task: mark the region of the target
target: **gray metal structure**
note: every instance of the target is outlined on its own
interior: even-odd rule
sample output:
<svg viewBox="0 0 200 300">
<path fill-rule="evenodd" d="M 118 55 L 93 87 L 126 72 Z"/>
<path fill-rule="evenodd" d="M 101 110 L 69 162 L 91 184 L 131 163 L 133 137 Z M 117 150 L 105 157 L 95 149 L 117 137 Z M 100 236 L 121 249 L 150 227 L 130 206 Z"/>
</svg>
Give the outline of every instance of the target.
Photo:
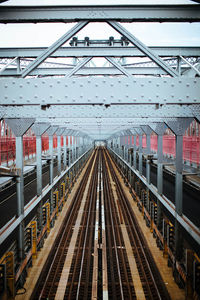
<svg viewBox="0 0 200 300">
<path fill-rule="evenodd" d="M 67 165 L 66 136 L 75 136 L 74 142 L 69 147 L 70 153 L 67 164 L 71 165 L 77 158 L 81 148 L 86 152 L 91 145 L 93 140 L 106 140 L 108 145 L 114 145 L 112 150 L 118 158 L 122 160 L 156 197 L 158 205 L 158 228 L 160 228 L 162 217 L 162 205 L 166 208 L 176 220 L 175 226 L 176 232 L 176 254 L 178 259 L 181 246 L 180 225 L 184 228 L 196 242 L 200 244 L 200 233 L 191 222 L 186 222 L 182 212 L 182 140 L 184 132 L 193 119 L 200 120 L 200 47 L 148 47 L 137 38 L 123 26 L 123 22 L 200 22 L 200 5 L 194 3 L 190 5 L 137 5 L 49 6 L 0 6 L 0 23 L 77 22 L 72 28 L 50 46 L 46 48 L 0 48 L 0 114 L 16 132 L 12 122 L 14 118 L 21 119 L 20 124 L 25 122 L 25 118 L 37 119 L 32 128 L 37 137 L 37 172 L 38 184 L 37 193 L 41 202 L 41 135 L 46 131 L 49 137 L 50 173 L 51 209 L 52 203 L 54 181 L 53 170 L 53 135 L 58 134 L 58 170 L 61 174 L 61 153 L 60 138 L 64 136 L 63 174 L 65 174 Z M 176 136 L 176 195 L 175 208 L 162 198 L 163 187 L 163 165 L 162 138 L 166 128 L 170 128 Z M 117 40 L 111 37 L 103 40 L 78 39 L 74 36 L 91 22 L 100 22 L 102 27 L 105 22 L 121 34 L 121 39 Z M 158 146 L 157 191 L 152 187 L 149 180 L 150 174 L 149 159 L 147 156 L 147 177 L 142 176 L 142 170 L 144 154 L 150 155 L 150 135 L 153 130 L 158 136 Z M 23 180 L 22 176 L 18 185 L 18 206 L 20 240 L 23 249 Z M 19 168 L 23 170 L 22 141 L 23 130 L 17 137 L 16 149 Z M 126 160 L 128 156 L 128 146 L 125 142 L 125 136 L 134 136 L 133 155 L 133 166 L 129 165 Z M 143 133 L 147 135 L 147 152 L 143 153 L 142 142 Z M 105 58 L 104 64 L 99 67 L 95 65 L 93 58 Z M 69 63 L 57 62 L 56 58 L 71 58 Z M 136 148 L 136 135 L 139 135 L 139 149 Z M 32 125 L 32 121 L 26 124 L 26 130 Z M 137 152 L 139 157 L 139 167 L 137 172 Z M 20 258 L 23 259 L 23 252 L 20 252 Z"/>
</svg>

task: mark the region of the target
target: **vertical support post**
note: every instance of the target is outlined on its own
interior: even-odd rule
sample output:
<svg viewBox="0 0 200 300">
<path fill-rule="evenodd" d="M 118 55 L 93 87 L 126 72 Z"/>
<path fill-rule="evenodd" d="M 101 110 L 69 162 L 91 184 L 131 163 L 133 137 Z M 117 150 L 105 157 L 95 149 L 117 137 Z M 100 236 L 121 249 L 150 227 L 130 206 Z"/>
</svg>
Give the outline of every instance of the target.
<svg viewBox="0 0 200 300">
<path fill-rule="evenodd" d="M 57 142 L 58 152 L 57 150 L 58 158 L 58 173 L 60 176 L 61 172 L 61 136 L 59 135 L 57 135 Z"/>
<path fill-rule="evenodd" d="M 134 134 L 134 150 L 133 157 L 134 155 L 133 162 L 134 168 L 137 169 L 137 162 L 136 155 L 137 147 L 136 142 L 137 136 L 138 135 Z"/>
<path fill-rule="evenodd" d="M 139 138 L 139 172 L 141 176 L 142 174 L 142 167 L 143 169 L 142 162 L 142 136 L 140 133 Z"/>
<path fill-rule="evenodd" d="M 166 130 L 166 125 L 163 123 L 165 122 L 158 122 L 155 124 L 151 125 L 151 127 L 157 135 L 158 146 L 157 147 L 157 155 L 158 159 L 157 164 L 157 190 L 160 195 L 164 194 L 163 193 L 163 135 Z M 162 230 L 163 226 L 163 220 L 162 205 L 158 199 L 157 201 L 157 228 L 160 230 Z"/>
<path fill-rule="evenodd" d="M 24 208 L 24 184 L 23 169 L 24 165 L 23 158 L 23 136 L 17 136 L 16 139 L 16 168 L 18 168 L 22 171 L 20 177 L 17 177 L 17 216 L 22 218 L 22 220 L 19 225 L 18 230 L 18 249 L 19 261 L 23 260 L 24 256 Z"/>
<path fill-rule="evenodd" d="M 163 135 L 161 135 L 159 134 L 157 138 L 158 138 L 158 151 L 157 149 L 158 156 L 157 173 L 157 189 L 159 194 L 162 195 L 163 193 Z M 162 228 L 162 221 L 163 217 L 162 210 L 162 205 L 159 200 L 158 202 L 157 200 L 157 226 L 160 231 Z"/>
<path fill-rule="evenodd" d="M 178 118 L 176 119 L 171 119 L 166 122 L 169 127 L 174 133 L 176 136 L 176 170 L 175 191 L 175 209 L 177 214 L 182 215 L 183 205 L 183 197 L 182 193 L 183 185 L 183 181 L 182 183 L 183 177 L 182 173 L 183 171 L 183 165 L 182 161 L 183 155 L 183 135 L 185 131 L 193 120 L 193 118 Z M 183 253 L 183 239 L 181 227 L 180 223 L 175 218 L 175 258 L 180 261 L 182 257 Z"/>
<path fill-rule="evenodd" d="M 49 135 L 49 146 L 50 162 L 50 179 L 49 184 L 51 185 L 53 182 L 53 177 L 54 179 L 53 174 L 53 135 Z"/>
<path fill-rule="evenodd" d="M 66 136 L 64 133 L 63 138 L 63 149 L 64 153 L 63 158 L 63 164 L 64 170 L 66 170 L 67 162 L 67 153 L 66 140 Z"/>
<path fill-rule="evenodd" d="M 36 160 L 37 166 L 36 170 L 37 174 L 37 194 L 38 196 L 41 195 L 42 191 L 42 147 L 41 136 L 36 136 L 36 154 L 37 152 Z"/>
<path fill-rule="evenodd" d="M 183 175 L 182 177 L 183 167 L 182 161 L 183 153 L 183 135 L 176 135 L 176 171 L 175 196 L 175 202 L 176 210 L 179 215 L 182 215 L 182 190 L 183 184 L 182 186 Z"/>
<path fill-rule="evenodd" d="M 65 128 L 63 127 L 59 127 L 61 128 L 58 128 L 56 132 L 57 138 L 57 143 L 58 141 L 57 146 L 58 162 L 58 174 L 60 175 L 62 170 L 61 163 L 61 136 L 65 130 Z"/>
<path fill-rule="evenodd" d="M 14 133 L 16 137 L 16 168 L 20 169 L 21 171 L 21 175 L 16 178 L 17 200 L 17 217 L 21 217 L 21 221 L 18 227 L 18 257 L 20 261 L 24 259 L 24 241 L 25 243 L 24 236 L 24 183 L 23 170 L 24 166 L 23 149 L 23 136 L 26 131 L 31 127 L 35 120 L 36 119 L 28 119 L 23 118 L 25 119 L 5 119 L 5 121 L 10 128 L 11 128 Z"/>
<path fill-rule="evenodd" d="M 42 194 L 42 149 L 41 134 L 40 136 L 36 136 L 36 153 L 37 153 L 36 157 L 36 161 L 37 167 L 36 166 L 37 178 L 37 194 L 38 196 Z M 38 226 L 38 227 L 39 232 L 42 228 L 42 217 L 43 219 L 42 212 L 42 202 L 41 200 L 38 206 L 37 212 Z"/>
<path fill-rule="evenodd" d="M 183 177 L 182 173 L 183 169 L 182 161 L 183 151 L 183 135 L 176 135 L 176 169 L 175 190 L 175 208 L 176 212 L 180 215 L 182 215 L 182 211 L 183 205 L 182 206 L 183 198 L 182 192 L 183 186 L 183 181 L 182 183 Z M 183 239 L 182 238 L 181 227 L 178 221 L 176 219 L 175 221 L 175 255 L 177 260 L 180 260 L 182 256 Z"/>
<path fill-rule="evenodd" d="M 72 136 L 68 135 L 68 168 L 71 164 L 71 137 Z"/>
</svg>

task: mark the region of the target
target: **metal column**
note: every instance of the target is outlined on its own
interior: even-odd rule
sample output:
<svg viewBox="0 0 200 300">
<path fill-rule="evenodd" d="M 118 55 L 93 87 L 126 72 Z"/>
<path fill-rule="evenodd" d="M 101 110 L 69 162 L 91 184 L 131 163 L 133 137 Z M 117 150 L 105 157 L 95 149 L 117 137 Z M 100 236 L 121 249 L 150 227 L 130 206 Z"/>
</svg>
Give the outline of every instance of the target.
<svg viewBox="0 0 200 300">
<path fill-rule="evenodd" d="M 36 136 L 36 164 L 37 182 L 37 196 L 40 196 L 42 193 L 42 143 L 41 138 L 43 133 L 44 134 L 46 130 L 50 127 L 50 125 L 46 123 L 36 123 L 32 126 L 31 130 L 32 129 Z M 42 202 L 40 202 L 38 206 L 37 215 L 38 215 L 37 219 L 38 221 L 37 226 L 38 224 L 38 229 L 41 230 L 42 226 Z"/>
<path fill-rule="evenodd" d="M 23 149 L 23 136 L 27 130 L 31 127 L 35 120 L 36 119 L 5 119 L 5 121 L 12 130 L 16 137 L 16 168 L 21 170 L 21 173 L 19 177 L 17 177 L 16 187 L 17 189 L 17 217 L 21 218 L 18 229 L 18 256 L 19 260 L 23 260 L 24 256 L 24 183 L 23 170 L 24 166 Z"/>
<path fill-rule="evenodd" d="M 49 182 L 50 186 L 53 182 L 53 177 L 54 179 L 53 172 L 53 136 L 57 130 L 58 128 L 58 126 L 52 126 L 48 128 L 47 133 L 49 137 L 49 146 L 50 162 L 50 175 L 49 180 L 50 178 Z M 53 192 L 51 189 L 50 209 L 52 213 L 53 205 Z"/>
<path fill-rule="evenodd" d="M 163 136 L 166 129 L 167 128 L 164 122 L 159 122 L 152 125 L 151 126 L 151 127 L 157 135 L 158 142 L 157 155 L 157 190 L 160 195 L 164 194 L 163 193 Z M 163 217 L 162 210 L 162 205 L 159 200 L 158 202 L 157 200 L 157 226 L 160 231 L 162 227 L 162 221 Z"/>
<path fill-rule="evenodd" d="M 183 184 L 182 180 L 183 174 L 182 175 L 183 169 L 183 135 L 185 131 L 192 121 L 194 119 L 190 118 L 179 118 L 175 119 L 172 119 L 166 122 L 165 122 L 169 128 L 173 131 L 176 136 L 176 172 L 175 193 L 175 209 L 177 213 L 177 214 L 182 215 L 183 199 L 182 191 L 183 189 Z M 183 248 L 182 242 L 183 243 L 182 239 L 181 226 L 177 220 L 175 220 L 175 253 L 176 259 L 180 260 L 182 256 Z"/>
<path fill-rule="evenodd" d="M 65 127 L 61 127 L 56 131 L 57 139 L 58 143 L 57 144 L 58 150 L 57 148 L 58 162 L 58 174 L 60 175 L 62 170 L 61 165 L 61 137 L 65 130 Z"/>
</svg>

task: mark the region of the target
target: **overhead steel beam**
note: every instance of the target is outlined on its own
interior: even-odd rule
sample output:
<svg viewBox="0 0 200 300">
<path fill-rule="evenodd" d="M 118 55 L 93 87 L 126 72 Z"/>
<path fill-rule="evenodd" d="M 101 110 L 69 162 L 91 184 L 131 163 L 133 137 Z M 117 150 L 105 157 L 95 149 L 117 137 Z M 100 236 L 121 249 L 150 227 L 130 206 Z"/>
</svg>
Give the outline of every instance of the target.
<svg viewBox="0 0 200 300">
<path fill-rule="evenodd" d="M 75 75 L 83 76 L 94 75 L 92 76 L 103 75 L 123 75 L 121 71 L 120 72 L 117 68 L 111 67 L 84 67 L 77 71 Z M 147 67 L 143 66 L 139 67 L 124 67 L 122 66 L 126 72 L 130 74 L 131 75 L 164 75 L 167 73 L 158 67 Z M 41 75 L 42 76 L 67 75 L 66 74 L 70 73 L 73 69 L 74 68 L 66 68 L 62 67 L 58 68 L 52 67 L 54 68 L 41 68 L 39 67 L 31 72 L 31 76 Z M 20 77 L 21 75 L 17 70 L 17 68 L 9 68 L 0 73 L 0 77 L 4 77 L 11 76 Z M 181 72 L 185 72 L 191 70 L 191 68 L 189 67 L 184 67 L 180 69 L 183 71 Z M 194 76 L 189 76 L 192 77 L 196 77 Z"/>
<path fill-rule="evenodd" d="M 123 22 L 193 22 L 200 21 L 200 6 L 196 4 L 189 5 L 104 5 L 60 6 L 0 6 L 0 23 L 27 23 L 34 22 L 32 23 L 43 22 L 71 22 L 84 20 L 97 21 L 113 20 Z"/>
<path fill-rule="evenodd" d="M 142 52 L 154 62 L 162 69 L 168 74 L 172 76 L 173 77 L 178 77 L 178 75 L 177 71 L 173 69 L 164 61 L 148 47 L 145 45 L 132 34 L 127 30 L 120 24 L 118 22 L 112 21 L 108 21 L 108 24 L 125 37 Z"/>
<path fill-rule="evenodd" d="M 99 120 L 103 122 L 107 119 L 117 119 L 124 118 L 128 123 L 128 119 L 135 119 L 149 117 L 158 119 L 162 116 L 163 118 L 176 117 L 190 117 L 195 116 L 195 112 L 199 111 L 199 105 L 167 105 L 160 106 L 154 105 L 144 105 L 140 104 L 139 110 L 137 105 L 112 105 L 106 108 L 105 106 L 101 105 L 90 106 L 78 105 L 59 105 L 47 107 L 39 105 L 12 106 L 0 106 L 0 113 L 7 118 L 20 118 L 31 117 L 33 116 L 37 118 L 66 118 L 69 123 L 75 119 L 86 119 L 99 118 L 95 120 Z"/>
<path fill-rule="evenodd" d="M 0 105 L 33 105 L 68 104 L 91 104 L 103 104 L 108 106 L 111 104 L 172 104 L 195 104 L 200 102 L 200 78 L 165 78 L 126 78 L 55 78 L 13 79 L 4 79 L 0 80 L 0 88 L 1 92 Z"/>
<path fill-rule="evenodd" d="M 142 57 L 147 56 L 135 47 L 130 46 L 130 47 L 123 46 L 119 47 L 113 46 L 103 46 L 99 47 L 95 46 L 82 47 L 76 46 L 78 47 L 62 47 L 56 50 L 55 52 L 51 54 L 51 57 L 78 57 L 91 56 L 96 57 L 113 56 Z M 173 47 L 166 47 L 152 46 L 148 48 L 151 49 L 156 54 L 160 56 L 160 57 L 165 56 L 169 57 L 170 56 L 191 56 L 195 57 L 196 56 L 200 56 L 200 47 L 181 46 L 179 47 L 171 46 Z M 33 48 L 0 48 L 0 58 L 10 58 L 21 57 L 21 58 L 25 57 L 34 58 L 42 54 L 47 48 L 43 47 L 35 47 Z"/>
<path fill-rule="evenodd" d="M 54 43 L 40 54 L 33 62 L 29 64 L 27 68 L 22 71 L 22 77 L 24 77 L 28 75 L 39 65 L 48 57 L 53 53 L 67 41 L 75 34 L 88 24 L 88 21 L 81 21 L 72 28 Z"/>
</svg>

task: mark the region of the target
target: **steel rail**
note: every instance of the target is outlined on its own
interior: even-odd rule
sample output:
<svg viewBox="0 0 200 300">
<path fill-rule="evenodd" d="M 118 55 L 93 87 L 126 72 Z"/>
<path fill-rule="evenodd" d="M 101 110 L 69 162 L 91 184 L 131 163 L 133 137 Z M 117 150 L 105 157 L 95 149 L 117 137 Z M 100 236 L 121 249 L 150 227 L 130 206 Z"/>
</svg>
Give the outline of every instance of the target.
<svg viewBox="0 0 200 300">
<path fill-rule="evenodd" d="M 88 217 L 89 219 L 88 214 L 90 214 L 91 210 L 91 203 L 94 201 L 88 201 L 93 198 L 89 196 L 91 196 L 93 187 L 94 187 L 94 182 L 93 179 L 90 183 L 89 188 L 87 195 L 86 204 L 82 217 L 80 231 L 79 229 L 78 239 L 76 242 L 76 247 L 77 251 L 73 253 L 75 254 L 74 255 L 71 266 L 70 273 L 72 273 L 71 278 L 69 278 L 65 292 L 65 298 L 72 299 L 78 299 L 79 296 L 82 291 L 82 289 L 80 292 L 80 284 L 81 286 L 80 277 L 81 279 L 80 273 L 82 272 L 81 268 L 82 267 L 84 262 L 83 259 L 84 243 L 85 239 L 87 236 L 85 223 L 87 223 Z M 95 163 L 93 171 L 93 174 L 94 176 L 96 171 L 95 172 L 96 161 L 95 162 Z M 78 287 L 76 288 L 74 284 L 76 283 L 78 282 Z M 83 295 L 81 295 L 81 300 L 83 297 Z M 81 257 L 81 263 L 80 260 L 80 255 Z M 89 248 L 88 251 L 89 253 Z M 96 156 L 95 159 L 96 160 Z M 78 276 L 78 280 L 77 279 Z"/>
<path fill-rule="evenodd" d="M 109 160 L 110 167 L 112 170 L 112 174 L 113 178 L 117 183 L 117 190 L 119 197 L 121 200 L 120 204 L 122 205 L 123 209 L 124 218 L 129 221 L 128 226 L 129 230 L 128 233 L 130 237 L 133 244 L 134 250 L 138 260 L 140 261 L 140 267 L 142 271 L 146 283 L 145 285 L 148 289 L 148 297 L 153 300 L 156 299 L 170 299 L 169 295 L 166 288 L 163 289 L 164 285 L 162 281 L 158 270 L 156 270 L 155 265 L 153 258 L 150 254 L 147 248 L 148 248 L 142 237 L 141 229 L 140 229 L 133 212 L 131 206 L 126 197 L 120 182 L 116 174 L 112 165 L 111 160 Z M 147 275 L 148 271 L 150 276 L 151 282 Z M 139 249 L 141 250 L 139 253 Z M 151 283 L 153 283 L 153 287 Z M 146 268 L 145 266 L 146 263 Z M 159 284 L 159 289 L 158 287 Z"/>
<path fill-rule="evenodd" d="M 81 299 L 88 299 L 88 294 L 89 276 L 90 272 L 91 256 L 92 242 L 94 242 L 94 238 L 93 240 L 92 238 L 94 234 L 94 229 L 89 231 L 89 227 L 93 225 L 94 228 L 95 215 L 94 212 L 94 208 L 96 205 L 97 184 L 97 177 L 98 173 L 97 171 L 98 167 L 99 151 L 98 154 L 96 158 L 96 163 L 94 167 L 94 170 L 91 187 L 91 192 L 87 193 L 91 196 L 88 197 L 89 203 L 89 207 L 87 215 L 87 221 L 86 225 L 85 236 L 83 246 L 81 264 L 79 276 L 76 300 L 77 300 L 82 298 L 79 298 L 82 277 L 83 275 L 84 262 L 85 258 L 86 250 L 87 247 L 87 254 L 86 265 L 87 269 L 86 274 L 86 278 L 84 279 L 85 283 L 83 298 Z M 87 244 L 88 234 L 89 236 L 89 244 Z"/>
<path fill-rule="evenodd" d="M 127 262 L 127 254 L 125 250 L 123 250 L 124 246 L 123 236 L 122 233 L 120 225 L 121 224 L 123 220 L 121 220 L 121 212 L 118 210 L 121 208 L 117 207 L 117 203 L 115 204 L 113 191 L 109 178 L 109 171 L 111 176 L 111 172 L 108 160 L 104 153 L 104 158 L 107 163 L 107 166 L 106 171 L 108 176 L 108 180 L 109 184 L 108 184 L 110 199 L 109 204 L 111 209 L 112 215 L 113 221 L 114 219 L 114 224 L 116 224 L 115 229 L 117 240 L 119 246 L 118 247 L 120 254 L 120 260 L 122 267 L 123 273 L 123 277 L 122 275 L 123 282 L 127 282 L 126 287 L 126 289 L 124 284 L 123 287 L 124 291 L 123 291 L 125 300 L 126 298 L 130 299 L 134 298 L 135 289 L 133 292 L 132 284 L 133 286 L 132 278 L 129 278 L 129 274 L 128 273 L 130 269 L 129 265 Z M 119 211 L 119 216 L 118 215 L 117 210 Z M 127 293 L 126 295 L 124 294 Z"/>
<path fill-rule="evenodd" d="M 59 267 L 61 260 L 63 260 L 63 255 L 66 250 L 67 244 L 69 244 L 70 240 L 71 229 L 76 218 L 76 214 L 74 212 L 78 207 L 81 200 L 84 189 L 84 187 L 88 178 L 88 173 L 90 172 L 91 162 L 90 162 L 87 168 L 86 172 L 83 177 L 80 184 L 80 188 L 78 189 L 68 210 L 68 212 L 63 223 L 64 224 L 65 224 L 64 230 L 63 231 L 63 226 L 60 231 L 59 237 L 57 237 L 52 249 L 57 251 L 53 253 L 54 254 L 50 253 L 50 257 L 53 258 L 50 263 L 45 266 L 36 285 L 36 287 L 31 296 L 31 299 L 42 299 L 44 293 L 48 293 L 47 297 L 52 293 L 52 289 L 55 289 L 56 285 L 52 284 L 52 279 L 50 279 L 50 290 L 49 288 L 47 292 L 46 290 L 49 282 L 49 277 L 51 276 L 51 272 L 53 272 L 53 282 L 54 284 L 56 278 L 58 281 L 58 275 L 57 271 Z M 45 278 L 41 291 L 38 291 L 42 278 L 41 278 L 44 273 Z M 48 268 L 48 271 L 47 276 L 44 271 Z M 56 269 L 55 267 L 55 263 L 57 264 Z M 64 241 L 64 246 L 62 246 L 63 244 L 63 239 Z M 60 254 L 60 247 L 62 248 Z M 54 290 L 54 295 L 56 291 Z M 56 245 L 57 240 L 58 244 Z"/>
<path fill-rule="evenodd" d="M 119 281 L 120 287 L 121 299 L 124 299 L 123 285 L 122 281 L 122 277 L 120 267 L 120 259 L 118 253 L 117 240 L 115 231 L 116 229 L 113 218 L 112 213 L 112 209 L 110 201 L 113 195 L 112 195 L 110 186 L 109 185 L 109 179 L 108 174 L 106 171 L 106 165 L 104 161 L 103 168 L 103 173 L 104 191 L 104 196 L 105 206 L 107 206 L 109 213 L 110 222 L 111 226 L 111 230 L 113 238 L 113 245 L 108 248 L 110 248 L 114 247 L 115 255 L 117 266 L 117 270 Z M 121 246 L 120 247 L 121 249 Z"/>
</svg>

